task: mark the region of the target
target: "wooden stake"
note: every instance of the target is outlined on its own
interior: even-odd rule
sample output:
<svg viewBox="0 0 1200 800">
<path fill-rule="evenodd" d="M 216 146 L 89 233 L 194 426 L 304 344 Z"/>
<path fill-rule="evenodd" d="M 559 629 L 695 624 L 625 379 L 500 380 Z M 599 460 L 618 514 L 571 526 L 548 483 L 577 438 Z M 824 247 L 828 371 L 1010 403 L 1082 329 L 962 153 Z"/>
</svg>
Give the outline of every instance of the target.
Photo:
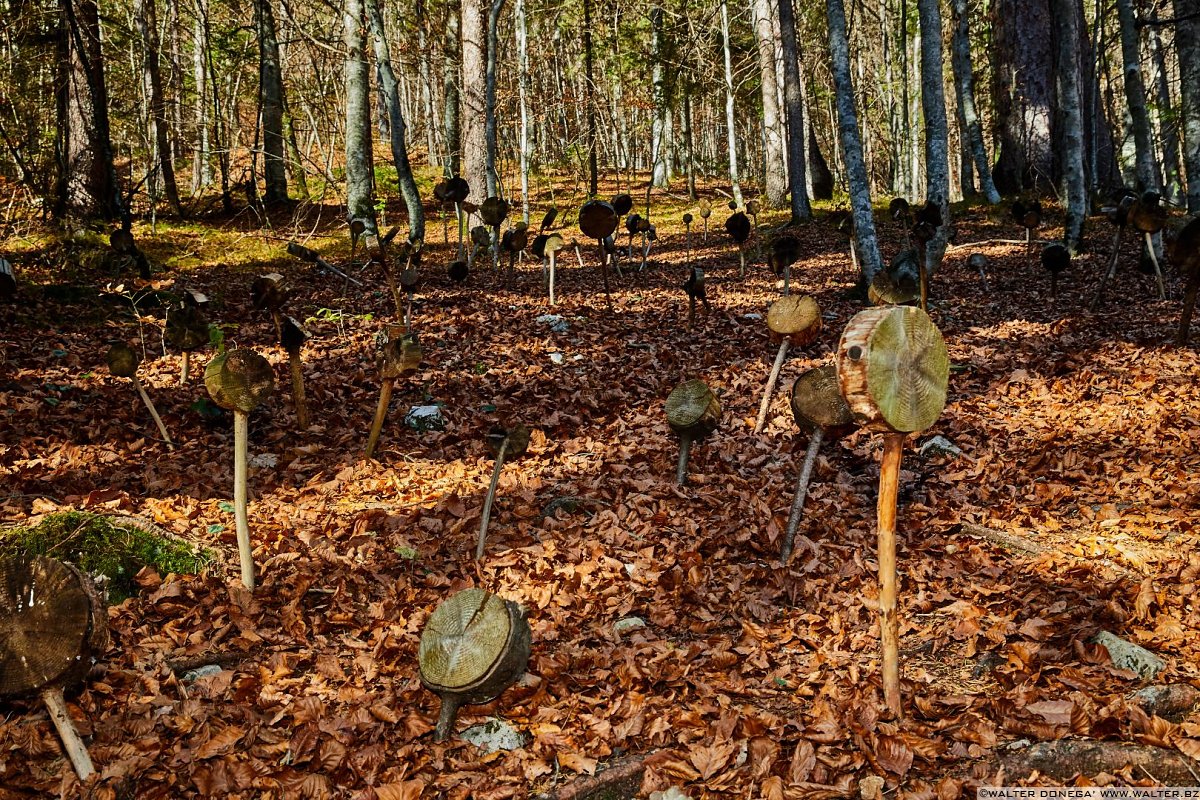
<svg viewBox="0 0 1200 800">
<path fill-rule="evenodd" d="M 41 697 L 49 712 L 50 718 L 56 729 L 62 742 L 64 750 L 81 782 L 86 782 L 95 772 L 88 750 L 70 716 L 64 700 L 61 687 L 54 686 L 42 690 Z"/>
<path fill-rule="evenodd" d="M 234 471 L 234 498 L 236 529 L 242 580 L 245 587 L 250 590 L 255 589 L 255 575 L 247 513 L 248 434 L 248 413 L 234 409 L 235 456 Z"/>
<path fill-rule="evenodd" d="M 1145 243 L 1151 260 L 1154 267 L 1159 300 L 1165 300 L 1166 296 L 1163 275 L 1155 253 L 1152 234 L 1145 231 L 1144 236 Z"/>
<path fill-rule="evenodd" d="M 1187 346 L 1190 326 L 1200 287 L 1200 263 L 1192 267 L 1192 272 L 1188 278 L 1186 285 L 1180 322 L 1176 340 L 1179 346 Z"/>
<path fill-rule="evenodd" d="M 309 426 L 308 412 L 302 372 L 302 364 L 299 349 L 288 350 L 294 402 L 299 430 L 306 430 Z"/>
<path fill-rule="evenodd" d="M 744 280 L 745 274 L 745 254 L 743 246 L 739 244 L 738 246 L 739 262 L 739 278 Z"/>
<path fill-rule="evenodd" d="M 790 291 L 790 265 L 784 267 L 784 287 L 783 294 L 785 297 L 789 295 Z"/>
<path fill-rule="evenodd" d="M 1123 228 L 1118 225 L 1114 241 L 1113 256 L 1109 268 L 1103 276 L 1095 294 L 1089 307 L 1089 311 L 1095 311 L 1100 304 L 1103 294 L 1108 283 L 1115 275 L 1118 263 L 1120 242 Z"/>
<path fill-rule="evenodd" d="M 381 387 L 380 397 L 369 435 L 365 453 L 366 459 L 372 459 L 377 445 L 393 392 L 395 380 L 394 378 L 384 378 Z"/>
<path fill-rule="evenodd" d="M 610 313 L 613 310 L 611 296 L 609 280 L 607 268 L 608 259 L 602 241 L 599 245 L 601 259 L 602 271 L 607 307 Z"/>
<path fill-rule="evenodd" d="M 687 468 L 692 438 L 690 433 L 684 432 L 680 434 L 680 449 L 676 475 L 677 486 L 682 486 L 686 485 L 687 477 Z"/>
<path fill-rule="evenodd" d="M 555 284 L 556 272 L 556 251 L 551 251 L 549 255 L 549 301 L 552 306 L 556 304 Z"/>
<path fill-rule="evenodd" d="M 139 379 L 134 374 L 131 379 L 139 394 L 157 426 L 169 450 L 175 449 L 172 441 L 154 405 Z"/>
<path fill-rule="evenodd" d="M 185 384 L 189 381 L 190 375 L 190 351 L 184 349 L 182 359 L 181 384 Z"/>
<path fill-rule="evenodd" d="M 783 364 L 786 358 L 790 343 L 785 337 L 781 343 L 766 385 L 754 429 L 755 434 L 760 433 L 763 429 L 773 393 L 776 384 Z"/>
<path fill-rule="evenodd" d="M 822 427 L 817 426 L 811 434 L 802 468 L 798 478 L 794 497 L 781 550 L 780 560 L 783 564 L 787 564 L 793 551 L 795 536 L 803 515 L 803 509 L 812 474 L 823 439 L 824 432 Z"/>
<path fill-rule="evenodd" d="M 435 728 L 433 742 L 443 742 L 449 739 L 452 735 L 458 711 L 463 701 L 462 696 L 447 693 L 440 695 L 440 705 L 439 716 Z"/>
<path fill-rule="evenodd" d="M 885 704 L 896 718 L 903 716 L 899 672 L 899 641 L 897 607 L 896 524 L 899 472 L 906 434 L 900 433 L 886 433 L 884 437 L 884 448 L 881 465 L 877 506 L 880 626 L 882 653 L 882 676 Z"/>
<path fill-rule="evenodd" d="M 476 553 L 477 561 L 483 557 L 488 524 L 490 520 L 491 510 L 498 484 L 508 443 L 507 436 L 501 444 L 495 461 L 495 465 L 483 508 Z"/>
</svg>

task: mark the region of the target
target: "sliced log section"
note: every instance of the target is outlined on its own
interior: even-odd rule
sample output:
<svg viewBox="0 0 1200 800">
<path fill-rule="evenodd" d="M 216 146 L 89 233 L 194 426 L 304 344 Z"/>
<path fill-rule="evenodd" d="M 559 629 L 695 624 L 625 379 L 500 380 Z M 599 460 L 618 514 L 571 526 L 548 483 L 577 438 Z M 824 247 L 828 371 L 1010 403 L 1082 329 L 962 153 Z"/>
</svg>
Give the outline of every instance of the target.
<svg viewBox="0 0 1200 800">
<path fill-rule="evenodd" d="M 190 360 L 191 352 L 209 343 L 209 330 L 208 323 L 198 306 L 183 302 L 167 311 L 165 323 L 165 338 L 172 346 L 182 352 L 181 383 L 187 383 L 190 378 Z"/>
<path fill-rule="evenodd" d="M 528 448 L 531 433 L 526 426 L 518 424 L 507 430 L 499 427 L 493 429 L 488 436 L 488 444 L 495 456 L 495 465 L 483 508 L 476 553 L 476 560 L 483 558 L 488 525 L 500 475 L 506 458 L 514 459 L 524 455 Z"/>
<path fill-rule="evenodd" d="M 805 371 L 794 383 L 791 394 L 791 406 L 797 425 L 810 436 L 803 465 L 800 471 L 781 550 L 781 562 L 787 563 L 793 551 L 795 536 L 802 518 L 804 505 L 813 470 L 823 441 L 836 439 L 853 429 L 853 418 L 849 406 L 841 395 L 836 369 L 832 364 Z"/>
<path fill-rule="evenodd" d="M 456 593 L 438 606 L 431 615 L 421 635 L 418 657 L 422 684 L 441 698 L 441 706 L 434 737 L 435 741 L 444 741 L 451 735 L 459 706 L 465 703 L 482 703 L 497 697 L 524 673 L 531 651 L 531 631 L 523 609 L 515 602 L 502 599 L 480 588 L 471 588 Z"/>
<path fill-rule="evenodd" d="M 234 480 L 234 499 L 236 527 L 242 580 L 246 588 L 253 590 L 255 586 L 255 575 L 247 511 L 248 439 L 248 415 L 274 391 L 275 376 L 270 363 L 257 352 L 247 349 L 236 349 L 219 355 L 210 362 L 205 373 L 205 385 L 215 403 L 234 413 L 235 457 Z"/>
<path fill-rule="evenodd" d="M 113 342 L 105 357 L 112 375 L 130 379 L 160 432 L 169 450 L 174 450 L 174 444 L 168 432 L 151 399 L 137 376 L 137 371 L 140 361 L 135 351 L 123 342 Z"/>
<path fill-rule="evenodd" d="M 820 309 L 815 299 L 810 296 L 798 296 L 788 295 L 776 301 L 769 307 L 766 320 L 772 341 L 779 341 L 779 348 L 765 387 L 754 429 L 756 435 L 763 429 L 776 383 L 790 346 L 805 346 L 816 339 L 821 327 Z"/>
<path fill-rule="evenodd" d="M 886 707 L 898 718 L 902 713 L 899 672 L 899 650 L 896 581 L 895 528 L 899 472 L 905 435 L 926 429 L 935 422 L 945 406 L 949 369 L 948 354 L 940 332 L 923 310 L 911 307 L 872 308 L 855 316 L 844 331 L 836 353 L 839 385 L 856 421 L 885 435 L 877 505 L 878 547 L 883 685 Z"/>
<path fill-rule="evenodd" d="M 413 333 L 405 333 L 403 325 L 387 324 L 377 339 L 379 346 L 379 362 L 381 377 L 381 391 L 376 411 L 369 434 L 364 456 L 369 460 L 373 457 L 389 407 L 396 380 L 414 372 L 419 368 L 422 358 L 422 352 L 417 335 Z"/>
<path fill-rule="evenodd" d="M 611 295 L 608 274 L 608 254 L 604 245 L 604 240 L 612 235 L 617 227 L 619 219 L 613 206 L 601 200 L 590 200 L 581 207 L 578 216 L 578 223 L 581 231 L 585 236 L 597 240 L 600 257 L 607 304 L 610 311 L 612 310 Z"/>
<path fill-rule="evenodd" d="M 681 443 L 676 475 L 677 485 L 686 485 L 687 465 L 692 441 L 701 439 L 716 429 L 720 419 L 721 406 L 717 397 L 702 380 L 694 379 L 682 383 L 673 390 L 666 401 L 666 414 L 669 425 L 680 437 Z"/>
<path fill-rule="evenodd" d="M 89 577 L 73 567 L 45 556 L 30 560 L 16 559 L 0 562 L 0 697 L 38 692 L 42 698 L 63 743 L 65 751 L 81 781 L 86 781 L 95 772 L 89 753 L 70 717 L 63 696 L 63 689 L 82 681 L 94 661 L 108 646 L 105 606 Z"/>
</svg>

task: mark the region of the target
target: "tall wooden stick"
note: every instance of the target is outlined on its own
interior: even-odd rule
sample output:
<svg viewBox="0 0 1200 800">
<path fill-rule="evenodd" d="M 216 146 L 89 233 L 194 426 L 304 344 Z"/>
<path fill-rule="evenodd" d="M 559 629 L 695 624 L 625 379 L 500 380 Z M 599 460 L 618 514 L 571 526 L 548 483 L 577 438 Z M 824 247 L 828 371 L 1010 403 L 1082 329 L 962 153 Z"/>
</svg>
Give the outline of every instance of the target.
<svg viewBox="0 0 1200 800">
<path fill-rule="evenodd" d="M 158 428 L 169 450 L 175 449 L 172 441 L 166 428 L 148 394 L 135 374 L 131 379 L 133 382 L 142 400 L 147 408 Z"/>
<path fill-rule="evenodd" d="M 692 438 L 690 433 L 685 432 L 680 434 L 680 449 L 677 467 L 676 480 L 678 486 L 682 486 L 686 485 L 687 475 L 687 468 Z"/>
<path fill-rule="evenodd" d="M 380 397 L 369 435 L 365 453 L 367 460 L 372 458 L 378 442 L 393 392 L 395 380 L 394 378 L 384 378 L 381 387 Z"/>
<path fill-rule="evenodd" d="M 190 351 L 184 349 L 182 357 L 181 384 L 185 384 L 189 381 L 190 375 Z"/>
<path fill-rule="evenodd" d="M 549 252 L 549 301 L 551 306 L 556 305 L 555 283 L 556 275 L 556 251 Z"/>
<path fill-rule="evenodd" d="M 1157 285 L 1158 297 L 1161 301 L 1166 299 L 1166 295 L 1163 275 L 1155 253 L 1154 244 L 1151 232 L 1145 232 L 1144 235 L 1145 244 L 1154 268 Z"/>
<path fill-rule="evenodd" d="M 298 425 L 301 430 L 306 430 L 309 426 L 309 419 L 303 378 L 301 357 L 298 349 L 290 349 L 288 353 L 292 382 L 293 395 Z"/>
<path fill-rule="evenodd" d="M 476 553 L 476 560 L 482 559 L 484 552 L 487 530 L 490 519 L 491 511 L 508 444 L 507 436 L 501 444 L 496 457 L 494 468 L 483 508 Z"/>
<path fill-rule="evenodd" d="M 902 433 L 887 433 L 884 437 L 884 449 L 881 464 L 877 507 L 879 580 L 880 631 L 882 650 L 882 678 L 885 703 L 895 717 L 902 717 L 902 710 L 899 671 L 899 639 L 897 609 L 896 526 L 897 501 L 900 466 L 906 434 Z"/>
<path fill-rule="evenodd" d="M 824 433 L 823 428 L 818 426 L 813 431 L 810 437 L 801 471 L 800 471 L 783 543 L 781 549 L 781 562 L 786 565 L 790 558 L 793 551 L 795 536 L 803 515 L 803 509 L 813 471 L 823 439 Z"/>
<path fill-rule="evenodd" d="M 760 433 L 763 429 L 773 393 L 776 384 L 788 351 L 790 342 L 785 337 L 781 343 L 765 388 L 754 430 L 755 434 Z"/>
<path fill-rule="evenodd" d="M 1115 234 L 1113 256 L 1108 269 L 1102 277 L 1095 294 L 1089 307 L 1089 311 L 1095 311 L 1099 306 L 1101 301 L 1106 287 L 1109 282 L 1115 275 L 1117 269 L 1119 254 L 1119 250 L 1122 233 L 1122 227 L 1118 226 Z"/>
<path fill-rule="evenodd" d="M 70 716 L 64 700 L 61 687 L 54 686 L 44 689 L 40 695 L 47 708 L 51 719 L 59 735 L 66 753 L 80 781 L 85 783 L 95 772 L 88 750 Z"/>
<path fill-rule="evenodd" d="M 247 507 L 248 441 L 248 413 L 234 409 L 235 456 L 234 471 L 234 499 L 236 530 L 242 579 L 245 587 L 250 590 L 255 589 L 255 573 L 248 522 Z"/>
</svg>

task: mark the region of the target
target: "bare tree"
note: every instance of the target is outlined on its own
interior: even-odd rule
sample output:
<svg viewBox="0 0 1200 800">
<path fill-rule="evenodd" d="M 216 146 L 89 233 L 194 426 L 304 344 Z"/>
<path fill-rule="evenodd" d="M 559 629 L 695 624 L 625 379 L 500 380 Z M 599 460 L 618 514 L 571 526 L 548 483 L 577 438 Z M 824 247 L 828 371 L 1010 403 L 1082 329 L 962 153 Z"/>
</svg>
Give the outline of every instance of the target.
<svg viewBox="0 0 1200 800">
<path fill-rule="evenodd" d="M 367 224 L 369 233 L 373 235 L 377 232 L 374 212 L 371 121 L 369 103 L 369 68 L 366 51 L 364 8 L 363 0 L 345 0 L 343 19 L 346 53 L 345 64 L 346 120 L 345 147 L 346 153 L 347 204 L 350 217 L 363 220 Z"/>
<path fill-rule="evenodd" d="M 259 87 L 262 121 L 265 191 L 263 200 L 268 204 L 286 201 L 288 197 L 284 143 L 284 93 L 275 21 L 270 0 L 255 0 L 260 56 Z"/>
<path fill-rule="evenodd" d="M 742 205 L 742 195 L 739 182 L 737 158 L 737 141 L 735 121 L 735 106 L 727 0 L 719 0 L 724 60 L 724 70 L 726 101 L 725 105 L 730 179 L 733 198 L 736 204 Z"/>
<path fill-rule="evenodd" d="M 1179 115 L 1183 133 L 1185 170 L 1187 178 L 1187 208 L 1190 213 L 1200 213 L 1200 0 L 1174 0 L 1175 38 L 1179 64 L 1181 101 Z"/>
<path fill-rule="evenodd" d="M 967 0 L 952 0 L 955 26 L 952 42 L 952 63 L 961 121 L 961 132 L 965 145 L 964 150 L 971 155 L 968 164 L 972 165 L 979 178 L 979 188 L 990 204 L 1000 203 L 1000 195 L 993 181 L 984 142 L 982 125 L 975 102 L 974 78 L 969 39 L 969 17 Z"/>
<path fill-rule="evenodd" d="M 752 8 L 754 29 L 759 58 L 760 86 L 763 109 L 764 159 L 764 199 L 769 206 L 776 207 L 782 204 L 788 188 L 788 175 L 786 170 L 782 124 L 778 99 L 779 94 L 776 77 L 775 38 L 771 22 L 771 0 L 753 0 Z"/>
<path fill-rule="evenodd" d="M 461 118 L 462 176 L 468 181 L 473 195 L 480 199 L 486 195 L 487 187 L 486 95 L 486 30 L 480 0 L 461 0 Z"/>
<path fill-rule="evenodd" d="M 926 268 L 931 275 L 940 263 L 947 243 L 950 228 L 949 199 L 949 166 L 948 127 L 943 85 L 942 67 L 943 63 L 941 19 L 938 0 L 918 0 L 918 13 L 922 39 L 921 50 L 922 104 L 925 126 L 925 167 L 927 179 L 926 199 L 935 202 L 941 207 L 943 223 L 926 249 Z"/>
<path fill-rule="evenodd" d="M 1142 191 L 1158 190 L 1160 184 L 1151 135 L 1150 123 L 1146 105 L 1146 96 L 1140 68 L 1140 54 L 1137 25 L 1132 0 L 1116 0 L 1120 25 L 1124 85 L 1126 101 L 1126 109 L 1130 115 L 1136 155 L 1136 177 Z"/>
<path fill-rule="evenodd" d="M 1087 196 L 1084 167 L 1084 126 L 1078 57 L 1079 22 L 1075 0 L 1051 0 L 1057 29 L 1058 53 L 1058 92 L 1063 125 L 1062 150 L 1063 183 L 1066 212 L 1064 243 L 1073 256 L 1079 251 L 1087 209 Z"/>
</svg>

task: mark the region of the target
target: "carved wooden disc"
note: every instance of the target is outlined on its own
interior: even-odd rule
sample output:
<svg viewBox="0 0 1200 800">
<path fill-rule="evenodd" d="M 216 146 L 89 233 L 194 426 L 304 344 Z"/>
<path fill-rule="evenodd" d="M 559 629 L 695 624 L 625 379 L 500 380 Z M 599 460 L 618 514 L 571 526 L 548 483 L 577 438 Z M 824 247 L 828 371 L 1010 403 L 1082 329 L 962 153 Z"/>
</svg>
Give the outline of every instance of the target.
<svg viewBox="0 0 1200 800">
<path fill-rule="evenodd" d="M 791 407 L 797 423 L 802 429 L 811 430 L 817 427 L 833 429 L 851 425 L 853 421 L 851 409 L 842 395 L 835 365 L 831 364 L 808 370 L 797 378 L 791 391 Z"/>
<path fill-rule="evenodd" d="M 842 392 L 856 419 L 876 430 L 908 433 L 924 430 L 933 424 L 941 414 L 946 401 L 949 370 L 949 358 L 942 335 L 929 317 L 918 308 L 893 306 L 869 309 L 856 315 L 846 327 L 837 350 L 837 369 Z"/>
<path fill-rule="evenodd" d="M 801 346 L 810 342 L 818 335 L 821 325 L 820 309 L 815 299 L 810 296 L 789 295 L 775 301 L 769 308 L 766 319 L 769 330 L 776 335 L 790 338 L 793 345 Z"/>
<path fill-rule="evenodd" d="M 273 392 L 275 379 L 273 368 L 265 358 L 253 350 L 241 348 L 216 356 L 205 369 L 205 385 L 214 401 L 225 409 L 249 413 Z"/>
<path fill-rule="evenodd" d="M 618 215 L 614 209 L 609 203 L 599 200 L 590 200 L 581 207 L 578 217 L 579 226 L 583 234 L 593 239 L 602 239 L 610 235 L 616 230 L 618 222 Z"/>
<path fill-rule="evenodd" d="M 715 429 L 720 417 L 721 409 L 720 403 L 716 396 L 702 380 L 694 379 L 682 383 L 673 390 L 666 401 L 666 413 L 669 425 L 678 432 L 695 432 L 704 433 Z"/>
<path fill-rule="evenodd" d="M 419 649 L 420 674 L 426 683 L 441 690 L 452 691 L 469 688 L 486 675 L 503 655 L 508 642 L 511 628 L 510 615 L 503 600 L 477 587 L 458 592 L 438 606 L 428 620 L 422 633 Z"/>
</svg>

